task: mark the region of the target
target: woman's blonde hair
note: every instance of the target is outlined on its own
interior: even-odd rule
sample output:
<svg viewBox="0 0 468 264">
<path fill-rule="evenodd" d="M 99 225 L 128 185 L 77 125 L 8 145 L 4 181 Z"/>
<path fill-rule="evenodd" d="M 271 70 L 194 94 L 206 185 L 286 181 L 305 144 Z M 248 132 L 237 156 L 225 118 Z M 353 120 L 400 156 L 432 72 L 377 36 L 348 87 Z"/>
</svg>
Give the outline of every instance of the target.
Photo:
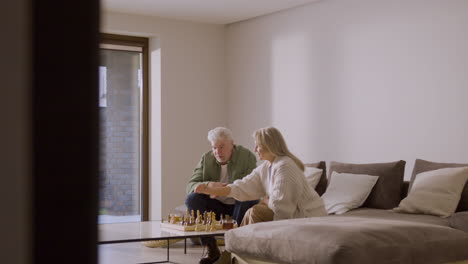
<svg viewBox="0 0 468 264">
<path fill-rule="evenodd" d="M 304 165 L 301 160 L 294 155 L 290 152 L 282 135 L 279 130 L 273 127 L 268 127 L 262 128 L 254 132 L 253 136 L 256 141 L 257 145 L 258 145 L 265 149 L 276 156 L 287 156 L 293 160 L 302 171 L 304 171 Z"/>
</svg>

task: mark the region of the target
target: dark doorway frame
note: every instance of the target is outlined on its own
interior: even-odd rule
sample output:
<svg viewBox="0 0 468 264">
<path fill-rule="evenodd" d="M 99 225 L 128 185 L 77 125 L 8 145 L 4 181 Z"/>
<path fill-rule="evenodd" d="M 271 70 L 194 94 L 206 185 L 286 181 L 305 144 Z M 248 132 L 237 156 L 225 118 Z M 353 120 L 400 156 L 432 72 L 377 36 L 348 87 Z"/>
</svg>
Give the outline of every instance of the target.
<svg viewBox="0 0 468 264">
<path fill-rule="evenodd" d="M 85 0 L 74 2 L 47 0 L 33 0 L 31 12 L 32 70 L 32 142 L 33 146 L 32 155 L 33 168 L 32 173 L 32 230 L 33 234 L 32 253 L 34 263 L 92 263 L 97 263 L 97 232 L 98 174 L 98 71 L 99 15 L 99 1 Z"/>
</svg>

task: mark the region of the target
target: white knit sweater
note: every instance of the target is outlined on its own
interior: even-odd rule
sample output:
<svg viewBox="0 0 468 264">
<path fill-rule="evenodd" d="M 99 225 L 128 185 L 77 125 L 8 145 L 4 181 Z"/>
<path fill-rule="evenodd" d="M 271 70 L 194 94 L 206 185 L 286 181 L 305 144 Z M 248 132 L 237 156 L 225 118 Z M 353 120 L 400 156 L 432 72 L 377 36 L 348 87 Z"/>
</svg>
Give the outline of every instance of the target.
<svg viewBox="0 0 468 264">
<path fill-rule="evenodd" d="M 282 156 L 276 158 L 270 166 L 270 161 L 266 161 L 256 168 L 247 176 L 228 185 L 231 189 L 229 196 L 241 201 L 255 200 L 265 196 L 269 197 L 268 207 L 274 212 L 274 220 L 309 217 L 314 216 L 322 216 L 327 215 L 322 199 L 307 183 L 303 172 L 295 163 L 292 159 L 286 156 Z M 268 169 L 271 165 L 271 174 L 268 178 Z"/>
</svg>

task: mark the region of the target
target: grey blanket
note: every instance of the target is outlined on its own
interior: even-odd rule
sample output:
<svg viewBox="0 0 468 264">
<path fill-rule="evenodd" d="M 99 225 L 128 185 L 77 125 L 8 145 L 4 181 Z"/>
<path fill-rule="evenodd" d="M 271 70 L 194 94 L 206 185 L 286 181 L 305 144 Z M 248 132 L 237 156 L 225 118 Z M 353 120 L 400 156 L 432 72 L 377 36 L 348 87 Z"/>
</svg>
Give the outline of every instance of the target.
<svg viewBox="0 0 468 264">
<path fill-rule="evenodd" d="M 451 228 L 447 220 L 439 217 L 420 215 L 409 215 L 399 214 L 383 210 L 358 210 L 352 213 L 339 216 L 329 216 L 277 221 L 250 225 L 232 230 L 225 234 L 226 249 L 241 256 L 280 263 L 357 264 L 424 263 L 442 263 L 468 259 L 468 233 L 463 231 Z"/>
</svg>

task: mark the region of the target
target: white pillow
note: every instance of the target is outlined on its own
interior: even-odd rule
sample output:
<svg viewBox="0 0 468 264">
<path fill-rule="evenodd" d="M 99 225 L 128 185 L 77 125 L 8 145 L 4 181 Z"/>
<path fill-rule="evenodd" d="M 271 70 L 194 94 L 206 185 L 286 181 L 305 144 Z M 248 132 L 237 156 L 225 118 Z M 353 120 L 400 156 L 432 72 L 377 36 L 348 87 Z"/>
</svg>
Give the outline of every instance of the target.
<svg viewBox="0 0 468 264">
<path fill-rule="evenodd" d="M 330 183 L 322 197 L 325 205 L 325 208 L 329 214 L 335 213 L 336 214 L 342 214 L 352 209 L 360 207 L 368 197 L 372 190 L 378 179 L 378 176 L 360 174 L 338 173 L 333 171 L 330 179 Z"/>
<path fill-rule="evenodd" d="M 454 213 L 460 200 L 461 194 L 468 179 L 468 167 L 462 167 L 460 168 L 446 168 L 424 172 L 416 175 L 415 179 L 410 192 L 406 198 L 401 201 L 398 207 L 393 210 L 397 212 L 425 214 L 447 217 Z"/>
<path fill-rule="evenodd" d="M 305 167 L 304 174 L 307 182 L 312 189 L 314 191 L 319 182 L 321 178 L 323 171 L 324 170 L 313 167 Z"/>
</svg>

